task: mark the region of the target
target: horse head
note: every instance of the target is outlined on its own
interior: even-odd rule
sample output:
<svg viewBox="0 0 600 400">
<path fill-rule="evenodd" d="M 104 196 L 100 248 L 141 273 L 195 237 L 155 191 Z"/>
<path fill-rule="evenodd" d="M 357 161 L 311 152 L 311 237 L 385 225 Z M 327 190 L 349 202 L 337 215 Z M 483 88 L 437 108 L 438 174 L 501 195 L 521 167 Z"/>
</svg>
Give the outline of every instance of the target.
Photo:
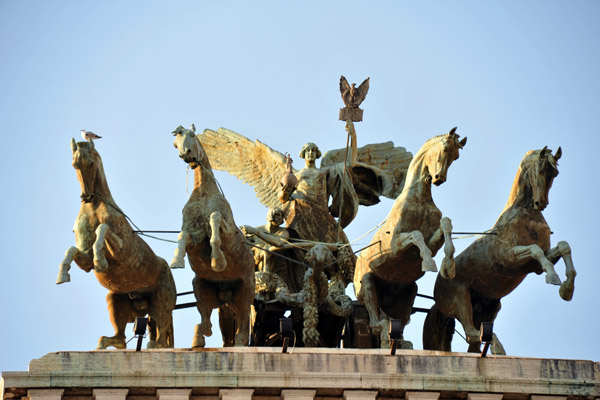
<svg viewBox="0 0 600 400">
<path fill-rule="evenodd" d="M 174 147 L 178 149 L 179 153 L 179 157 L 189 164 L 192 169 L 194 169 L 200 165 L 208 166 L 208 158 L 198 139 L 195 137 L 195 127 L 192 123 L 190 129 L 186 129 L 179 125 L 172 133 L 175 136 Z"/>
<path fill-rule="evenodd" d="M 526 181 L 531 190 L 531 204 L 533 208 L 540 211 L 545 209 L 549 202 L 549 191 L 552 185 L 554 179 L 558 174 L 558 161 L 562 154 L 562 149 L 559 147 L 554 156 L 547 146 L 540 150 L 535 150 L 528 153 L 524 158 L 521 168 L 525 171 Z"/>
<path fill-rule="evenodd" d="M 466 137 L 459 141 L 459 135 L 455 133 L 457 128 L 455 127 L 446 134 L 438 136 L 432 139 L 432 145 L 428 149 L 425 161 L 431 183 L 438 186 L 445 182 L 448 170 L 453 161 L 459 158 L 459 149 L 463 148 L 467 141 Z"/>
<path fill-rule="evenodd" d="M 76 170 L 78 179 L 81 186 L 81 198 L 83 202 L 88 203 L 93 201 L 97 194 L 103 194 L 110 197 L 110 193 L 107 186 L 100 156 L 96 150 L 93 141 L 77 142 L 72 138 L 71 145 L 73 156 L 72 165 Z"/>
</svg>

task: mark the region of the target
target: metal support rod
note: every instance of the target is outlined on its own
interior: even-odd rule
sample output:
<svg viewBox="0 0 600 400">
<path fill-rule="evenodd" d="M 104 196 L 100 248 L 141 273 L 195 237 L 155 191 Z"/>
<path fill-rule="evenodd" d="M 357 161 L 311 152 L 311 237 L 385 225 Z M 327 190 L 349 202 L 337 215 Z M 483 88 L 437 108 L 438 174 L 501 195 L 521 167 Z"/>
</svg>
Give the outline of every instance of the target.
<svg viewBox="0 0 600 400">
<path fill-rule="evenodd" d="M 138 335 L 138 338 L 136 347 L 136 351 L 141 351 L 142 343 L 143 339 L 143 335 Z"/>
<path fill-rule="evenodd" d="M 287 337 L 283 337 L 283 340 L 282 353 L 287 353 L 287 351 L 289 343 L 289 338 Z"/>
<path fill-rule="evenodd" d="M 485 342 L 485 344 L 481 354 L 481 357 L 484 358 L 486 357 L 488 350 L 490 346 L 490 342 Z"/>
</svg>

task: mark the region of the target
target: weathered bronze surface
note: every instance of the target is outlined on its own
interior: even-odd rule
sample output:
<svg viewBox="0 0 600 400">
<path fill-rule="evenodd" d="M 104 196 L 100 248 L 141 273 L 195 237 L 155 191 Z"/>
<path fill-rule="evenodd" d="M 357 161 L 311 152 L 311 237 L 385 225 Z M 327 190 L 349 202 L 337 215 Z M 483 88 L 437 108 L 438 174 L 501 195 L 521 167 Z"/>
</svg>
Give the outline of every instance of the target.
<svg viewBox="0 0 600 400">
<path fill-rule="evenodd" d="M 254 261 L 250 248 L 245 243 L 245 236 L 235 223 L 230 206 L 218 187 L 212 171 L 208 156 L 195 134 L 195 128 L 193 124 L 189 130 L 179 126 L 173 133 L 175 137 L 174 145 L 178 150 L 180 157 L 194 169 L 194 189 L 183 211 L 183 222 L 171 268 L 184 268 L 184 255 L 187 254 L 190 265 L 196 275 L 193 284 L 197 307 L 201 316 L 201 323 L 196 326 L 192 347 L 205 347 L 205 337 L 212 334 L 211 314 L 213 309 L 219 308 L 224 345 L 249 345 L 249 314 L 254 295 Z M 235 319 L 235 333 L 234 338 L 226 326 L 232 327 Z"/>
<path fill-rule="evenodd" d="M 550 238 L 551 231 L 542 214 L 548 203 L 548 194 L 554 179 L 558 174 L 558 161 L 562 153 L 560 147 L 554 156 L 550 150 L 545 149 L 526 152 L 518 169 L 507 204 L 491 231 L 494 235 L 485 235 L 476 240 L 456 258 L 456 277 L 451 281 L 438 276 L 434 290 L 435 304 L 427 316 L 423 334 L 424 348 L 450 351 L 455 317 L 463 325 L 469 344 L 469 352 L 480 352 L 479 327 L 482 322 L 493 322 L 501 308 L 500 299 L 514 290 L 530 272 L 546 273 L 546 283 L 560 285 L 559 295 L 568 302 L 573 296 L 576 272 L 573 265 L 570 246 L 562 240 L 552 249 Z M 562 284 L 553 266 L 560 258 L 564 259 L 567 278 Z M 492 352 L 505 353 L 496 336 L 492 348 Z"/>
<path fill-rule="evenodd" d="M 150 339 L 147 347 L 173 347 L 173 333 L 172 314 L 176 301 L 175 283 L 165 260 L 156 256 L 150 248 L 138 235 L 134 234 L 124 214 L 112 197 L 104 172 L 101 158 L 92 140 L 76 143 L 74 138 L 71 143 L 74 167 L 81 186 L 81 207 L 74 226 L 76 246 L 68 249 L 60 266 L 57 284 L 70 281 L 69 269 L 72 260 L 87 273 L 93 270 L 100 284 L 109 290 L 107 297 L 110 318 L 116 334 L 111 337 L 101 336 L 97 349 L 104 349 L 111 346 L 121 349 L 126 348 L 124 331 L 127 323 L 135 321 L 135 317 L 149 315 Z"/>
<path fill-rule="evenodd" d="M 373 334 L 379 334 L 382 347 L 389 346 L 388 325 L 388 317 L 401 319 L 403 328 L 408 323 L 417 289 L 416 281 L 427 271 L 437 271 L 433 257 L 443 245 L 445 254 L 441 272 L 444 277 L 451 279 L 454 275 L 453 246 L 450 235 L 452 228 L 450 219 L 446 217 L 442 218 L 442 213 L 434 204 L 431 193 L 431 184 L 439 185 L 445 182 L 448 169 L 466 143 L 466 138 L 459 140 L 454 128 L 447 134 L 437 136 L 427 141 L 415 156 L 410 164 L 404 188 L 396 200 L 385 222 L 374 235 L 371 244 L 376 244 L 362 251 L 357 261 L 354 279 L 355 292 L 359 301 L 364 304 L 368 311 L 370 320 L 370 328 Z M 401 347 L 412 348 L 412 343 L 402 340 Z"/>
</svg>

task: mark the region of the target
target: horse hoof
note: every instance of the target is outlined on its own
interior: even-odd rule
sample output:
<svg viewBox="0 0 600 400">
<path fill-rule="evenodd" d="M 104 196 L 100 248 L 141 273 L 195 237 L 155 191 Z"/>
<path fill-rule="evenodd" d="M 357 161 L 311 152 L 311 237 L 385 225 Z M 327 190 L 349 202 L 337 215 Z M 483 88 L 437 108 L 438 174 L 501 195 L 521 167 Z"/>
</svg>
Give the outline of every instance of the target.
<svg viewBox="0 0 600 400">
<path fill-rule="evenodd" d="M 62 272 L 60 273 L 59 274 L 56 283 L 57 284 L 61 284 L 63 283 L 70 282 L 70 274 L 67 272 Z"/>
<path fill-rule="evenodd" d="M 422 265 L 422 271 L 425 272 L 437 272 L 437 268 L 434 260 L 432 259 L 428 259 L 430 260 L 423 260 Z"/>
<path fill-rule="evenodd" d="M 442 267 L 440 273 L 441 277 L 449 280 L 454 279 L 456 272 L 455 264 L 453 259 L 449 260 L 445 259 L 442 262 Z"/>
<path fill-rule="evenodd" d="M 185 262 L 183 258 L 173 258 L 171 262 L 170 267 L 172 269 L 183 269 L 185 266 Z"/>
<path fill-rule="evenodd" d="M 160 348 L 160 347 L 156 341 L 150 340 L 147 344 L 147 349 L 151 349 Z"/>
<path fill-rule="evenodd" d="M 574 290 L 574 286 L 572 285 L 568 285 L 565 281 L 561 286 L 559 290 L 559 294 L 562 299 L 566 301 L 571 301 L 573 296 Z"/>
<path fill-rule="evenodd" d="M 211 268 L 216 272 L 221 272 L 225 270 L 227 264 L 225 260 L 220 258 L 212 258 L 211 261 Z"/>
<path fill-rule="evenodd" d="M 551 274 L 547 273 L 546 276 L 546 283 L 549 284 L 557 285 L 561 285 L 561 283 L 560 279 L 556 273 Z"/>
<path fill-rule="evenodd" d="M 382 330 L 382 328 L 380 324 L 373 324 L 369 326 L 370 329 L 372 334 L 375 335 L 377 335 L 381 334 Z"/>
<path fill-rule="evenodd" d="M 192 343 L 192 348 L 204 348 L 205 346 L 205 338 L 201 335 L 199 336 L 195 336 Z"/>
<path fill-rule="evenodd" d="M 103 350 L 107 348 L 108 347 L 107 344 L 108 338 L 104 336 L 103 336 L 101 337 L 100 337 L 96 350 Z"/>
</svg>

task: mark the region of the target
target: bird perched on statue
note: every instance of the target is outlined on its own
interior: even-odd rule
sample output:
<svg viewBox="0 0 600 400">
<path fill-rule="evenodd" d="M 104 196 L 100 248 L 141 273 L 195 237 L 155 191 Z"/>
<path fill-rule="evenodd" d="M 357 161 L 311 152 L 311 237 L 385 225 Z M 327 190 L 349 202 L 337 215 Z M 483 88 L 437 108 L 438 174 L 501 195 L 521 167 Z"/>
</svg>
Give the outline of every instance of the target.
<svg viewBox="0 0 600 400">
<path fill-rule="evenodd" d="M 346 107 L 358 107 L 362 102 L 365 98 L 369 88 L 369 78 L 365 79 L 365 80 L 357 89 L 355 82 L 350 86 L 348 82 L 344 76 L 341 76 L 340 81 L 340 90 L 342 97 L 342 99 Z"/>
<path fill-rule="evenodd" d="M 90 131 L 85 131 L 83 128 L 81 131 L 81 135 L 84 140 L 89 141 L 95 140 L 100 138 L 102 137 Z"/>
</svg>

